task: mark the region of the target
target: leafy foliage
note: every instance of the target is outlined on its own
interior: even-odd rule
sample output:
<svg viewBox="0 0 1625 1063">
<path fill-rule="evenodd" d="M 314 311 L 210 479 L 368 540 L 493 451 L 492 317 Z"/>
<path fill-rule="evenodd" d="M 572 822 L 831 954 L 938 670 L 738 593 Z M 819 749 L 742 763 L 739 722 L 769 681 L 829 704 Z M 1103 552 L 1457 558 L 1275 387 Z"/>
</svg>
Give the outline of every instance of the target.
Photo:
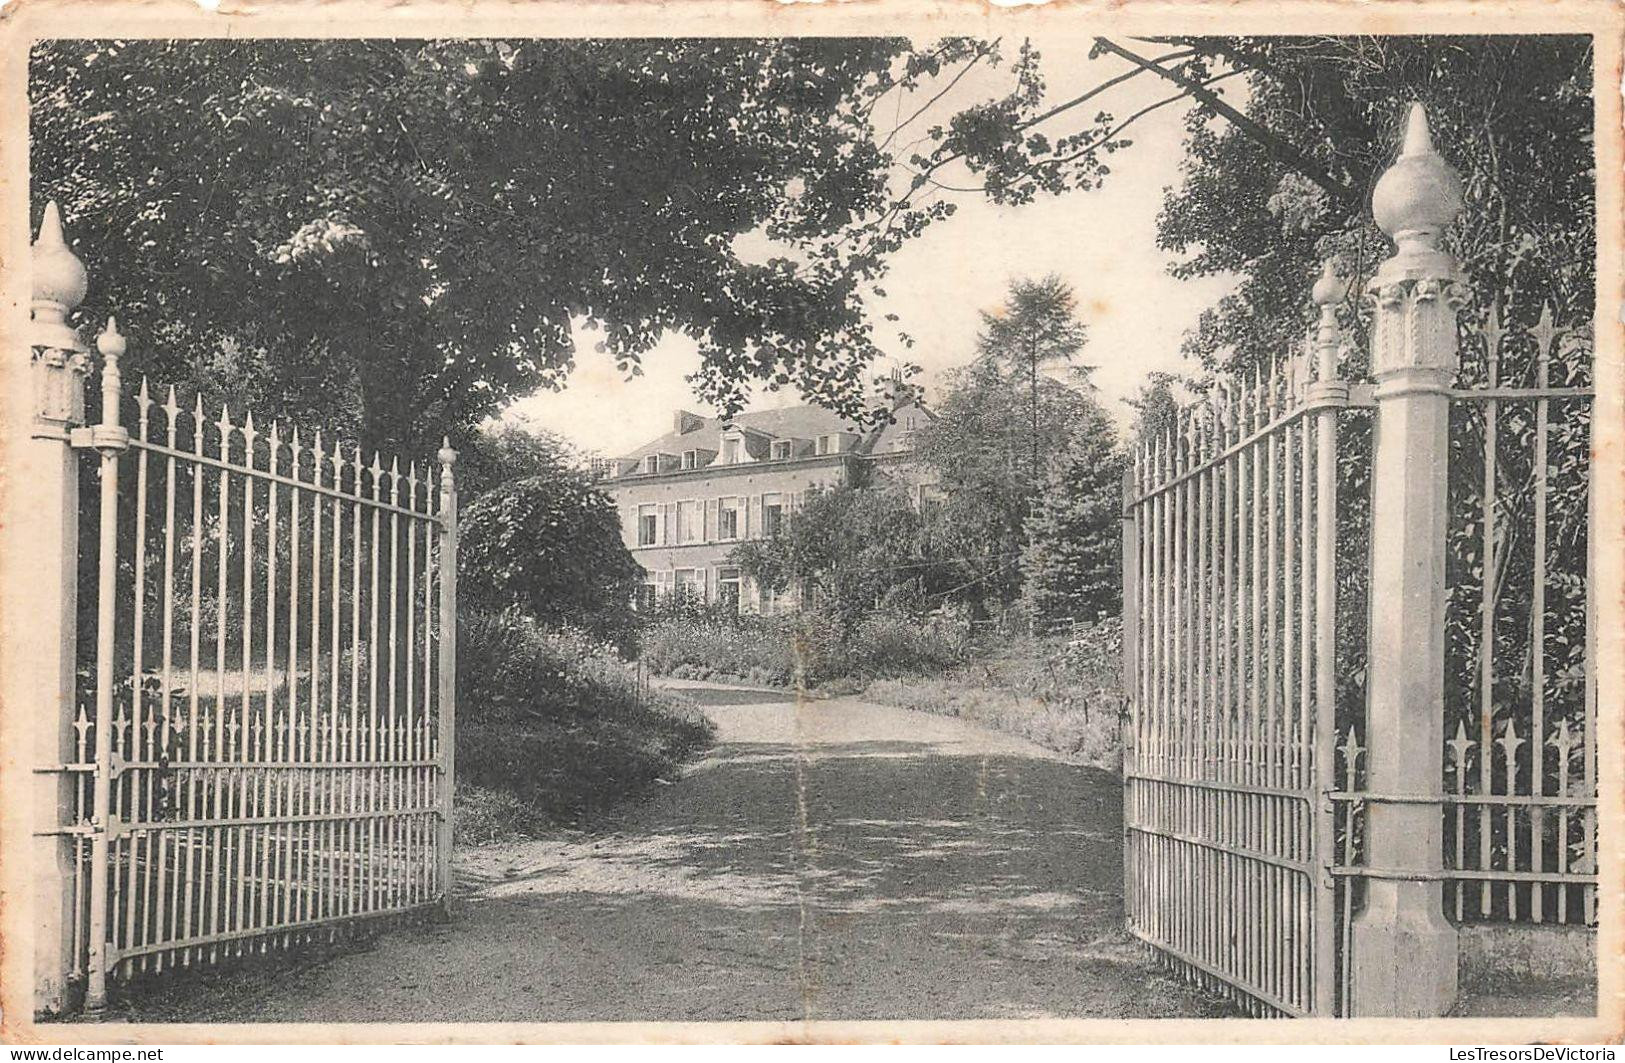
<svg viewBox="0 0 1625 1063">
<path fill-rule="evenodd" d="M 541 623 L 576 625 L 601 637 L 627 638 L 633 623 L 630 601 L 643 572 L 623 545 L 618 516 L 609 499 L 580 470 L 560 469 L 551 474 L 537 475 L 493 486 L 461 512 L 459 554 L 460 590 L 469 603 L 488 609 L 518 607 Z"/>
<path fill-rule="evenodd" d="M 1184 185 L 1169 195 L 1159 223 L 1159 244 L 1185 256 L 1173 273 L 1188 277 L 1232 273 L 1242 278 L 1236 290 L 1203 317 L 1186 350 L 1210 366 L 1223 364 L 1250 371 L 1281 355 L 1300 336 L 1307 283 L 1324 258 L 1335 256 L 1358 290 L 1387 252 L 1385 239 L 1369 218 L 1369 191 L 1393 157 L 1406 102 L 1419 99 L 1427 107 L 1438 149 L 1464 176 L 1468 202 L 1454 239 L 1480 307 L 1496 305 L 1529 323 L 1548 302 L 1564 321 L 1590 319 L 1595 235 L 1591 105 L 1592 47 L 1586 37 L 1415 37 L 1181 38 L 1195 53 L 1190 68 L 1198 73 L 1222 64 L 1243 71 L 1247 82 L 1246 116 L 1301 150 L 1330 180 L 1316 182 L 1275 145 L 1197 106 L 1188 120 Z"/>
<path fill-rule="evenodd" d="M 516 609 L 498 613 L 469 612 L 459 620 L 457 763 L 460 799 L 468 798 L 459 820 L 491 837 L 504 824 L 528 833 L 559 823 L 580 823 L 650 789 L 656 779 L 668 777 L 678 763 L 708 744 L 714 732 L 708 720 L 694 706 L 671 694 L 643 689 L 613 646 L 575 629 L 546 629 Z M 492 824 L 494 809 L 503 823 Z"/>
<path fill-rule="evenodd" d="M 571 474 L 583 466 L 581 455 L 567 441 L 556 435 L 515 426 L 498 424 L 483 426 L 469 437 L 459 451 L 455 466 L 456 480 L 459 499 L 464 506 L 490 489 L 510 482 L 537 476 L 559 476 Z"/>
<path fill-rule="evenodd" d="M 729 557 L 747 576 L 777 593 L 795 587 L 806 601 L 817 602 L 844 631 L 884 602 L 917 604 L 945 578 L 930 527 L 900 490 L 887 483 L 869 487 L 841 487 L 810 492 L 804 505 L 789 517 L 778 536 L 739 545 Z"/>
<path fill-rule="evenodd" d="M 929 675 L 869 684 L 865 698 L 922 712 L 955 716 L 1020 736 L 1093 765 L 1115 771 L 1121 768 L 1120 711 L 1125 699 L 1121 680 L 1122 624 L 1116 616 L 1098 623 L 1047 636 L 1015 638 L 995 645 L 983 645 L 951 667 Z"/>
<path fill-rule="evenodd" d="M 642 660 L 655 673 L 683 678 L 779 686 L 813 687 L 834 682 L 860 681 L 889 676 L 930 674 L 959 662 L 969 653 L 969 628 L 963 617 L 947 609 L 924 615 L 897 608 L 884 608 L 865 614 L 847 630 L 825 609 L 814 607 L 793 614 L 770 617 L 718 616 L 695 620 L 657 619 L 642 632 Z"/>
<path fill-rule="evenodd" d="M 604 329 L 604 353 L 628 373 L 667 331 L 693 336 L 705 359 L 697 384 L 704 397 L 736 410 L 747 380 L 800 388 L 808 395 L 856 411 L 865 396 L 861 369 L 877 354 L 859 298 L 893 249 L 952 206 L 894 205 L 886 183 L 891 156 L 877 145 L 873 103 L 989 46 L 947 41 L 923 59 L 897 38 L 796 38 L 777 40 L 384 40 L 50 41 L 33 52 L 32 160 L 34 207 L 58 198 L 95 271 L 90 315 L 116 312 L 133 336 L 130 369 L 198 385 L 309 421 L 361 420 L 364 444 L 393 450 L 460 437 L 515 395 L 561 382 L 577 357 L 570 324 L 577 318 Z M 739 243 L 746 233 L 771 248 L 764 260 Z"/>
<path fill-rule="evenodd" d="M 1042 625 L 1062 620 L 1101 620 L 1121 608 L 1121 564 L 1122 460 L 1115 435 L 1104 411 L 1092 403 L 1085 408 L 1085 420 L 1075 426 L 1075 434 L 1056 475 L 1038 499 L 1025 528 L 1027 540 L 1022 560 L 1025 596 L 1035 621 Z"/>
<path fill-rule="evenodd" d="M 977 360 L 947 376 L 935 418 L 915 434 L 918 458 L 934 469 L 947 496 L 937 525 L 940 556 L 952 558 L 959 596 L 981 608 L 1012 603 L 1020 596 L 1024 575 L 1020 559 L 1028 541 L 1028 525 L 1044 492 L 1086 451 L 1072 449 L 1085 435 L 1100 437 L 1084 444 L 1084 449 L 1113 446 L 1113 430 L 1093 398 L 1087 368 L 1075 365 L 1063 380 L 1037 372 L 1045 363 L 1069 360 L 1086 339 L 1085 329 L 1075 318 L 1072 291 L 1054 277 L 1037 282 L 1021 281 L 1013 285 L 1003 314 L 985 316 Z M 1062 525 L 1050 524 L 1046 530 L 1060 535 Z"/>
</svg>

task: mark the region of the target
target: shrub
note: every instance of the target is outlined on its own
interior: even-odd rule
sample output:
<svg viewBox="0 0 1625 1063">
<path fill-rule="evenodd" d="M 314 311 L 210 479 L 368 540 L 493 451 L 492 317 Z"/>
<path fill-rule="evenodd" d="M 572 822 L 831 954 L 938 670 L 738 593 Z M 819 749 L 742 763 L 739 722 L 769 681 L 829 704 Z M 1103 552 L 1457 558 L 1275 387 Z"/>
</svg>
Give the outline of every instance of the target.
<svg viewBox="0 0 1625 1063">
<path fill-rule="evenodd" d="M 459 570 L 464 601 L 484 610 L 519 607 L 550 626 L 580 627 L 600 636 L 631 643 L 634 618 L 630 603 L 642 571 L 623 544 L 617 512 L 606 494 L 578 470 L 563 469 L 497 485 L 475 499 L 461 512 Z"/>
<path fill-rule="evenodd" d="M 884 679 L 871 684 L 864 695 L 872 700 L 913 710 L 960 717 L 1011 733 L 1098 766 L 1116 770 L 1121 762 L 1119 724 L 1124 703 L 1121 685 L 1121 622 L 1115 617 L 1062 636 L 1019 638 L 999 644 L 992 653 L 972 658 L 938 678 L 906 680 Z"/>
<path fill-rule="evenodd" d="M 497 613 L 475 613 L 459 618 L 457 757 L 460 801 L 466 796 L 471 804 L 464 815 L 473 838 L 494 837 L 493 819 L 518 833 L 534 833 L 539 825 L 583 822 L 646 790 L 711 741 L 712 724 L 688 700 L 671 693 L 641 689 L 634 672 L 609 643 L 574 629 L 548 629 L 516 609 Z"/>
<path fill-rule="evenodd" d="M 743 617 L 687 619 L 672 617 L 654 620 L 642 633 L 641 658 L 652 672 L 681 678 L 776 686 L 790 685 L 796 676 L 798 667 L 794 643 L 784 623 L 776 619 Z"/>
<path fill-rule="evenodd" d="M 896 677 L 941 671 L 964 660 L 970 649 L 969 625 L 958 617 L 942 613 L 919 617 L 904 613 L 887 612 L 873 614 L 861 620 L 847 640 L 845 673 L 861 678 Z"/>
<path fill-rule="evenodd" d="M 844 630 L 837 616 L 823 608 L 812 608 L 792 615 L 769 617 L 704 615 L 697 620 L 669 619 L 653 622 L 643 633 L 642 658 L 652 672 L 681 678 L 778 686 L 814 686 L 840 679 L 864 680 L 882 676 L 898 676 L 938 671 L 964 659 L 969 647 L 969 625 L 955 612 L 922 617 L 899 611 L 882 611 L 863 618 L 850 630 Z"/>
</svg>

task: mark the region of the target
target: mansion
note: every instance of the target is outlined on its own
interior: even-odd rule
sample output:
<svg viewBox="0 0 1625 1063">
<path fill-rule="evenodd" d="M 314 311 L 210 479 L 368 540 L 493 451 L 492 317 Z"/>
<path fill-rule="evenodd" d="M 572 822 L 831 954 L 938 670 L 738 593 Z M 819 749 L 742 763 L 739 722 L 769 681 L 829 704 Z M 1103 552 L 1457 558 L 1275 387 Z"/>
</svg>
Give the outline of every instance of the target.
<svg viewBox="0 0 1625 1063">
<path fill-rule="evenodd" d="M 922 406 L 911 404 L 894 409 L 892 423 L 865 430 L 818 406 L 803 406 L 736 415 L 730 422 L 676 410 L 670 432 L 623 457 L 602 463 L 602 486 L 618 508 L 625 543 L 645 572 L 639 604 L 679 589 L 744 611 L 773 612 L 781 603 L 727 562 L 729 554 L 740 542 L 772 536 L 811 491 L 857 482 L 858 469 L 903 483 L 917 506 L 935 498 L 935 488 L 913 459 L 912 433 L 931 416 Z"/>
</svg>

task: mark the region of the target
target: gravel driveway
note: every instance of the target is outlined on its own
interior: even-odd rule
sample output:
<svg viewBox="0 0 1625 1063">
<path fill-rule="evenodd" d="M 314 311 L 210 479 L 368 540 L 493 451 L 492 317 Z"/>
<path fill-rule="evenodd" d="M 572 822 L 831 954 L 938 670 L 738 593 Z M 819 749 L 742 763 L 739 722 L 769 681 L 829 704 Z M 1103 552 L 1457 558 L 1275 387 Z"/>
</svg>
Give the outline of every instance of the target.
<svg viewBox="0 0 1625 1063">
<path fill-rule="evenodd" d="M 140 1017 L 173 1021 L 518 1021 L 900 1019 L 1166 1016 L 1217 1014 L 1216 1005 L 1157 971 L 1121 932 L 1120 786 L 1115 778 L 1015 738 L 952 719 L 843 699 L 797 702 L 790 694 L 688 685 L 720 727 L 717 746 L 612 831 L 483 848 L 460 854 L 458 914 L 450 925 L 410 928 L 382 935 L 375 948 L 209 992 L 167 993 Z"/>
</svg>

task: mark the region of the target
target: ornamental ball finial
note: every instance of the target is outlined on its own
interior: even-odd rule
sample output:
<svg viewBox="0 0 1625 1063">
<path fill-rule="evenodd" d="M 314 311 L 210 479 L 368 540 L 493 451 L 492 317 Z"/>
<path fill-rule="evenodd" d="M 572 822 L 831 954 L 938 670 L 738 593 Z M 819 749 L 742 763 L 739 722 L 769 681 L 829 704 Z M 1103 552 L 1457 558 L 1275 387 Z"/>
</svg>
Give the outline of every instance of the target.
<svg viewBox="0 0 1625 1063">
<path fill-rule="evenodd" d="M 81 350 L 77 337 L 66 324 L 66 316 L 83 301 L 88 287 L 87 273 L 83 264 L 66 244 L 58 205 L 53 201 L 46 206 L 37 237 L 31 247 L 33 317 L 41 337 L 34 343 Z"/>
<path fill-rule="evenodd" d="M 1372 209 L 1376 222 L 1383 232 L 1397 240 L 1404 234 L 1436 233 L 1450 224 L 1463 208 L 1463 186 L 1459 173 L 1436 152 L 1425 110 L 1418 101 L 1410 105 L 1404 138 L 1399 156 L 1380 178 L 1373 192 Z"/>
<path fill-rule="evenodd" d="M 106 326 L 96 339 L 96 348 L 104 357 L 119 358 L 125 354 L 127 347 L 126 338 L 119 332 L 115 318 L 110 316 Z"/>
<path fill-rule="evenodd" d="M 1347 298 L 1350 287 L 1350 280 L 1339 274 L 1334 259 L 1329 258 L 1324 263 L 1320 275 L 1312 287 L 1311 298 L 1316 305 L 1322 307 L 1334 306 L 1341 303 Z"/>
</svg>

